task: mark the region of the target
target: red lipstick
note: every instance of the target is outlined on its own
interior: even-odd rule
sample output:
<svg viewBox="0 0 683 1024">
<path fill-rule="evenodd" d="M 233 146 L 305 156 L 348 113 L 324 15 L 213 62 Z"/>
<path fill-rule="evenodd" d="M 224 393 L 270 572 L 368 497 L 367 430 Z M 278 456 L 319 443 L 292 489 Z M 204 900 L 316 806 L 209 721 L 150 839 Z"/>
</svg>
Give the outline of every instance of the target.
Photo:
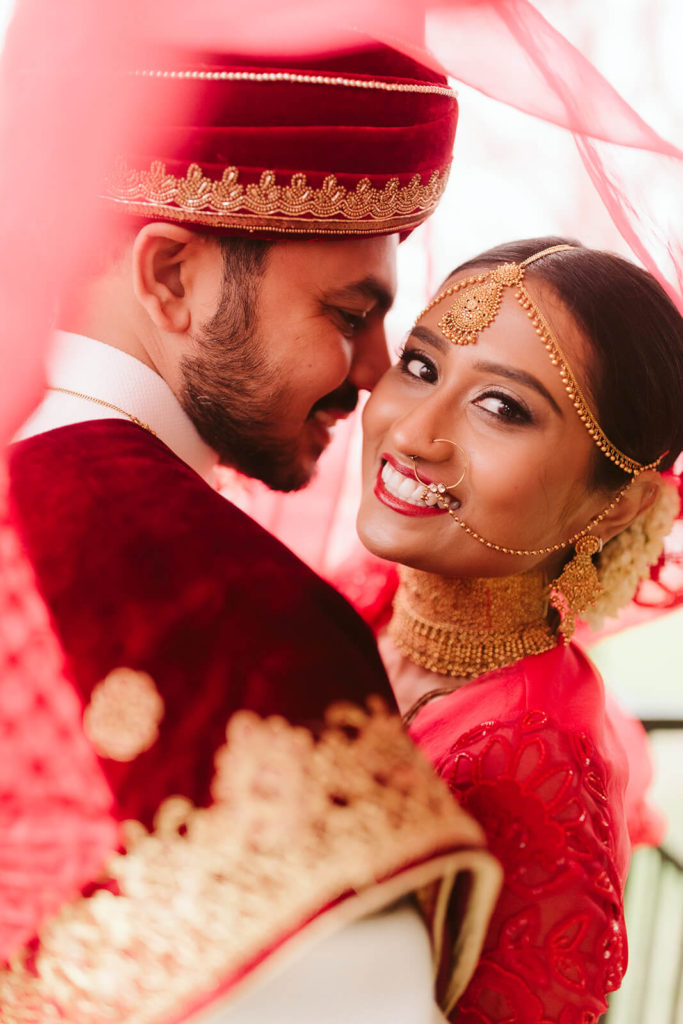
<svg viewBox="0 0 683 1024">
<path fill-rule="evenodd" d="M 447 510 L 432 506 L 417 506 L 401 499 L 387 490 L 381 475 L 384 462 L 388 462 L 400 474 L 407 477 L 413 476 L 412 470 L 399 462 L 389 454 L 383 452 L 374 487 L 374 493 L 378 500 L 397 513 L 410 517 L 430 517 L 447 514 Z"/>
</svg>

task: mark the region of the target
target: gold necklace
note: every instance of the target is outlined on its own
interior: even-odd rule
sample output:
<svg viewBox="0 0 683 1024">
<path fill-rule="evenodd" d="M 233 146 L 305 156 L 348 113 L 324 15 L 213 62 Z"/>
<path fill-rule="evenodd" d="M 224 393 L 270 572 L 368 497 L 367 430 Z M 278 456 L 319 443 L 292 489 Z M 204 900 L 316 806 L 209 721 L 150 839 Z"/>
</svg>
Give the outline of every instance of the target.
<svg viewBox="0 0 683 1024">
<path fill-rule="evenodd" d="M 89 401 L 117 412 L 127 417 L 130 421 L 144 429 L 155 437 L 158 437 L 157 433 L 147 424 L 135 416 L 124 409 L 118 406 L 101 399 L 79 392 L 62 387 L 52 386 L 47 385 L 47 390 L 64 393 L 76 397 Z"/>
<path fill-rule="evenodd" d="M 394 613 L 389 628 L 389 635 L 400 652 L 420 666 L 443 675 L 472 679 L 486 672 L 509 665 L 527 656 L 544 652 L 557 646 L 557 638 L 547 622 L 549 588 L 542 571 L 537 570 L 508 577 L 486 579 L 448 578 L 400 566 L 400 584 L 394 601 Z"/>
</svg>

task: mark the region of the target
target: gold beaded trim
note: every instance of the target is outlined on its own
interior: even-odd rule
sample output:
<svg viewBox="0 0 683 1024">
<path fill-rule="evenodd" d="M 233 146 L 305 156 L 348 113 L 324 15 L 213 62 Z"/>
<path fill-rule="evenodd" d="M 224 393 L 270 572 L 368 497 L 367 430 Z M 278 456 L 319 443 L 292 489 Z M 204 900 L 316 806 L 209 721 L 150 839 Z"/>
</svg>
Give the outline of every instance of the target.
<svg viewBox="0 0 683 1024">
<path fill-rule="evenodd" d="M 240 215 L 229 216 L 207 213 L 189 214 L 176 208 L 144 203 L 137 204 L 125 202 L 125 212 L 131 215 L 202 226 L 244 230 L 250 233 L 264 232 L 289 236 L 308 236 L 312 235 L 348 237 L 389 234 L 411 230 L 421 224 L 429 214 L 421 213 L 403 218 L 394 218 L 384 221 L 363 221 L 321 220 L 309 218 L 293 219 L 248 217 Z M 121 203 L 120 199 L 112 201 Z"/>
<path fill-rule="evenodd" d="M 435 209 L 446 187 L 449 169 L 433 172 L 424 185 L 419 172 L 404 186 L 394 176 L 381 188 L 375 188 L 367 177 L 360 180 L 352 191 L 340 183 L 334 174 L 327 175 L 320 187 L 310 186 L 304 173 L 294 173 L 288 184 L 278 184 L 274 170 L 263 171 L 258 183 L 239 183 L 240 170 L 233 166 L 225 169 L 220 180 L 209 178 L 196 163 L 190 164 L 184 178 L 168 173 L 164 162 L 154 161 L 148 170 L 138 170 L 119 160 L 113 176 L 106 182 L 104 199 L 123 204 L 129 213 L 213 226 L 307 234 L 360 234 L 398 231 L 416 226 Z"/>
<path fill-rule="evenodd" d="M 497 579 L 474 579 L 446 578 L 401 566 L 400 583 L 394 603 L 394 611 L 388 633 L 399 651 L 416 664 L 441 675 L 471 679 L 490 671 L 507 666 L 527 656 L 542 653 L 557 646 L 557 639 L 547 623 L 548 591 L 543 574 L 538 571 Z"/>
<path fill-rule="evenodd" d="M 438 326 L 446 338 L 459 345 L 475 343 L 479 334 L 495 320 L 500 308 L 504 288 L 516 286 L 515 298 L 527 314 L 553 365 L 557 366 L 567 394 L 593 441 L 606 457 L 625 472 L 635 474 L 657 467 L 664 455 L 648 464 L 642 464 L 628 456 L 611 443 L 600 427 L 560 346 L 546 319 L 523 284 L 524 270 L 530 264 L 541 258 L 559 252 L 577 248 L 569 245 L 558 245 L 544 250 L 529 257 L 519 264 L 511 263 L 501 265 L 489 271 L 463 279 L 446 288 L 429 303 L 417 321 L 446 297 L 456 294 L 456 299 L 441 319 Z"/>
<path fill-rule="evenodd" d="M 173 71 L 148 69 L 131 72 L 135 77 L 206 80 L 211 81 L 246 81 L 256 83 L 281 82 L 295 84 L 318 85 L 381 91 L 386 92 L 440 95 L 452 99 L 457 99 L 457 91 L 445 86 L 357 78 L 289 72 L 208 71 L 188 70 Z"/>
</svg>

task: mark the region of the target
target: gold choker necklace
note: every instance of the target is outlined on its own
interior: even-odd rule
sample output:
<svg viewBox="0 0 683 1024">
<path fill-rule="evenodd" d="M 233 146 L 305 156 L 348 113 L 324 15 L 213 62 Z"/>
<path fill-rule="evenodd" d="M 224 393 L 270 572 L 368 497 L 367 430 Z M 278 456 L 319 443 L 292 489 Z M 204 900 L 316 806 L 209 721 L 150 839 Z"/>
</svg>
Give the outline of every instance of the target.
<svg viewBox="0 0 683 1024">
<path fill-rule="evenodd" d="M 472 679 L 486 672 L 509 665 L 526 656 L 541 653 L 557 646 L 557 639 L 547 622 L 549 589 L 544 574 L 537 570 L 508 577 L 487 579 L 447 578 L 400 566 L 400 584 L 394 601 L 394 613 L 389 628 L 390 637 L 401 653 L 420 666 L 443 675 Z"/>
</svg>

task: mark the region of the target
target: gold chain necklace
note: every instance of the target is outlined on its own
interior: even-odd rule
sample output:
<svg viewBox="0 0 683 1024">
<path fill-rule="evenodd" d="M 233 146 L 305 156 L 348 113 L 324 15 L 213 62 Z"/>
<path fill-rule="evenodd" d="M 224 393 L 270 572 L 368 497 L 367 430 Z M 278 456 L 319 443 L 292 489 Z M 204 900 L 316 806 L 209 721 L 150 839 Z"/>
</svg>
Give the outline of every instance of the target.
<svg viewBox="0 0 683 1024">
<path fill-rule="evenodd" d="M 416 664 L 442 675 L 471 679 L 490 671 L 507 666 L 527 656 L 544 652 L 557 646 L 557 638 L 547 622 L 549 589 L 542 571 L 536 570 L 508 577 L 489 579 L 448 578 L 400 566 L 400 584 L 394 601 L 394 612 L 388 633 L 399 651 Z"/>
<path fill-rule="evenodd" d="M 68 389 L 63 387 L 53 386 L 47 386 L 47 390 L 63 393 L 89 401 L 117 412 L 125 416 L 132 422 L 145 430 L 155 437 L 159 435 L 147 424 L 126 410 L 114 404 L 87 394 Z"/>
</svg>

